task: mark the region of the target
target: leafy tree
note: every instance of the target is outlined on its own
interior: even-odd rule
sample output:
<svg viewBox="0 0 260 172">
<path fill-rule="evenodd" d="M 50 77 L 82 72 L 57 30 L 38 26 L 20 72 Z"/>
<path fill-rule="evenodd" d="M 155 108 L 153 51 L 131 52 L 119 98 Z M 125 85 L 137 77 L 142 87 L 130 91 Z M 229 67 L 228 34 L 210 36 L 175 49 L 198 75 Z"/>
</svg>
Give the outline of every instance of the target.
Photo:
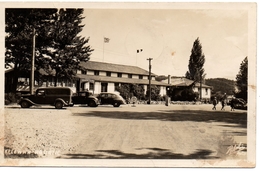
<svg viewBox="0 0 260 172">
<path fill-rule="evenodd" d="M 238 92 L 236 93 L 236 97 L 238 97 L 242 98 L 247 101 L 247 97 L 248 83 L 248 59 L 246 56 L 245 58 L 240 65 L 240 70 L 236 77 L 236 85 L 238 89 Z"/>
<path fill-rule="evenodd" d="M 37 36 L 36 40 L 37 42 L 35 49 L 36 53 L 35 55 L 36 59 L 35 64 L 36 72 L 37 74 L 38 69 L 44 67 L 44 56 L 42 50 L 45 46 L 49 44 L 49 41 L 46 36 L 49 26 L 53 20 L 53 14 L 57 12 L 57 9 L 17 9 L 7 8 L 5 11 L 5 30 L 6 34 L 5 39 L 5 68 L 11 67 L 13 70 L 11 92 L 15 92 L 17 87 L 18 79 L 20 73 L 29 73 L 31 69 L 30 68 L 32 53 L 32 45 L 33 29 L 37 29 Z"/>
<path fill-rule="evenodd" d="M 127 100 L 129 99 L 127 98 L 132 98 L 134 95 L 137 99 L 142 100 L 144 99 L 144 87 L 142 85 L 134 84 L 130 84 L 124 83 L 126 84 L 121 84 L 121 85 L 116 87 L 116 91 L 118 91 L 123 98 Z"/>
<path fill-rule="evenodd" d="M 6 9 L 5 22 L 6 20 L 6 42 L 5 65 L 7 69 L 8 65 L 14 69 L 12 92 L 16 92 L 18 78 L 20 73 L 24 71 L 28 75 L 31 69 L 32 45 L 33 29 L 36 29 L 35 62 L 35 74 L 36 80 L 39 80 L 40 75 L 39 70 L 41 69 L 45 70 L 49 74 L 54 72 L 56 77 L 56 83 L 58 77 L 72 78 L 76 70 L 80 68 L 79 63 L 82 61 L 87 61 L 93 49 L 85 45 L 90 40 L 78 35 L 81 32 L 84 25 L 81 26 L 83 9 Z"/>
<path fill-rule="evenodd" d="M 162 75 L 158 76 L 156 76 L 155 79 L 156 81 L 160 81 L 168 79 L 168 76 Z"/>
<path fill-rule="evenodd" d="M 151 85 L 151 100 L 155 100 L 156 101 L 161 100 L 160 92 L 160 88 L 154 85 Z M 149 85 L 146 92 L 146 96 L 148 100 L 149 94 Z"/>
<path fill-rule="evenodd" d="M 188 64 L 189 71 L 186 72 L 186 78 L 193 80 L 200 83 L 201 79 L 205 78 L 204 70 L 203 66 L 205 62 L 205 57 L 202 51 L 202 46 L 198 37 L 194 42 L 193 44 L 193 48 L 192 48 L 190 57 L 189 62 L 189 66 Z"/>
<path fill-rule="evenodd" d="M 115 90 L 119 92 L 122 97 L 126 100 L 129 100 L 127 99 L 132 97 L 130 93 L 130 84 L 121 84 L 121 85 L 116 87 Z"/>
<path fill-rule="evenodd" d="M 84 37 L 79 36 L 79 34 L 82 30 L 84 26 L 80 24 L 84 18 L 82 15 L 83 13 L 83 9 L 60 9 L 55 15 L 55 20 L 50 30 L 49 38 L 51 39 L 51 45 L 47 48 L 46 53 L 49 57 L 49 68 L 44 68 L 48 71 L 55 69 L 55 86 L 57 83 L 57 78 L 67 78 L 72 79 L 77 69 L 81 69 L 80 62 L 84 62 L 88 61 L 92 51 L 91 47 L 86 45 L 90 38 L 85 39 Z"/>
<path fill-rule="evenodd" d="M 171 100 L 176 101 L 194 101 L 198 99 L 199 95 L 198 93 L 193 91 L 192 86 L 184 88 L 177 88 L 171 87 L 169 91 L 169 94 L 171 98 Z"/>
</svg>

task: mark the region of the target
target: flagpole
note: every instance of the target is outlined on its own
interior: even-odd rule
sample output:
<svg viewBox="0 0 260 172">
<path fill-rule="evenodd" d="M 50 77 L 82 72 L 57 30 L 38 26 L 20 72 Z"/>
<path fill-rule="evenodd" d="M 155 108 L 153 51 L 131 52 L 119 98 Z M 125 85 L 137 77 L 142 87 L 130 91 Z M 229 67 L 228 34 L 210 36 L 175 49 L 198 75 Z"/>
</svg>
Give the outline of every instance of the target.
<svg viewBox="0 0 260 172">
<path fill-rule="evenodd" d="M 104 61 L 104 45 L 105 39 L 104 41 L 105 37 L 103 37 L 103 63 Z"/>
<path fill-rule="evenodd" d="M 137 54 L 138 54 L 136 50 L 136 67 L 137 65 Z"/>
</svg>

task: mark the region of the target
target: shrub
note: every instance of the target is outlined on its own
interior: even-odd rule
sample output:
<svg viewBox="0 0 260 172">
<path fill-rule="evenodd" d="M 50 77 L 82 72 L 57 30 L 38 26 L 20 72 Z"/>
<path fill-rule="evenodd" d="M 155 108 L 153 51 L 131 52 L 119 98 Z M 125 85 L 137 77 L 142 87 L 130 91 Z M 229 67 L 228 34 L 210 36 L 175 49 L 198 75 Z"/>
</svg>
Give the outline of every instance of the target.
<svg viewBox="0 0 260 172">
<path fill-rule="evenodd" d="M 17 94 L 13 93 L 5 93 L 5 105 L 7 105 L 13 103 L 17 103 L 20 98 L 21 97 Z"/>
</svg>

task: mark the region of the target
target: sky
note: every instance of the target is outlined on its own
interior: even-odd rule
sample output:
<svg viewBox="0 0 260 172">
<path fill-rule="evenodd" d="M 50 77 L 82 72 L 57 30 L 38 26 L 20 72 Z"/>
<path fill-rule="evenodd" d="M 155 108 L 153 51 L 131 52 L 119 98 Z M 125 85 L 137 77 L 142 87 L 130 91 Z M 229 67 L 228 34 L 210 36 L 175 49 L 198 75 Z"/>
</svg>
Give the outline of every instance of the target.
<svg viewBox="0 0 260 172">
<path fill-rule="evenodd" d="M 184 76 L 187 71 L 192 47 L 195 40 L 199 38 L 205 58 L 205 62 L 204 67 L 207 78 L 225 78 L 235 80 L 237 73 L 238 75 L 240 65 L 243 60 L 248 54 L 248 11 L 243 9 L 237 10 L 231 8 L 219 9 L 161 9 L 84 9 L 84 18 L 83 23 L 85 25 L 81 35 L 90 38 L 89 44 L 94 50 L 90 58 L 91 61 L 96 61 L 137 66 L 147 70 L 149 66 L 148 58 L 152 58 L 152 73 L 160 75 Z M 104 37 L 111 39 L 108 43 L 104 43 Z M 142 52 L 138 53 L 136 52 L 142 48 Z"/>
</svg>

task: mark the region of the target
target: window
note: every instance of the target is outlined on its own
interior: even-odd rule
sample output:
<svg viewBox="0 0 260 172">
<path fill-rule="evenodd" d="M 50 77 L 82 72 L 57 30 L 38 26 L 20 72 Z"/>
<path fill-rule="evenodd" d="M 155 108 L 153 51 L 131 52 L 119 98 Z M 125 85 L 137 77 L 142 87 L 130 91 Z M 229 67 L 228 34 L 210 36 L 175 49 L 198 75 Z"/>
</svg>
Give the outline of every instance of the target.
<svg viewBox="0 0 260 172">
<path fill-rule="evenodd" d="M 99 75 L 99 71 L 94 71 L 94 75 Z"/>
<path fill-rule="evenodd" d="M 90 90 L 94 90 L 94 83 L 89 83 L 89 88 Z"/>
<path fill-rule="evenodd" d="M 106 76 L 110 76 L 109 77 L 111 76 L 111 72 L 106 72 Z"/>
<path fill-rule="evenodd" d="M 208 89 L 206 87 L 205 92 L 205 94 L 208 95 Z"/>
<path fill-rule="evenodd" d="M 143 79 L 143 75 L 139 75 L 139 79 Z"/>
<path fill-rule="evenodd" d="M 43 90 L 38 90 L 37 95 L 38 96 L 44 96 L 45 95 L 45 91 Z"/>
<path fill-rule="evenodd" d="M 132 78 L 132 74 L 128 74 L 128 78 Z"/>
<path fill-rule="evenodd" d="M 117 73 L 117 76 L 121 78 L 122 77 L 122 73 Z"/>
<path fill-rule="evenodd" d="M 81 73 L 85 75 L 87 74 L 87 71 L 85 70 L 81 70 Z"/>
<path fill-rule="evenodd" d="M 114 83 L 115 88 L 119 86 L 119 83 Z"/>
</svg>

